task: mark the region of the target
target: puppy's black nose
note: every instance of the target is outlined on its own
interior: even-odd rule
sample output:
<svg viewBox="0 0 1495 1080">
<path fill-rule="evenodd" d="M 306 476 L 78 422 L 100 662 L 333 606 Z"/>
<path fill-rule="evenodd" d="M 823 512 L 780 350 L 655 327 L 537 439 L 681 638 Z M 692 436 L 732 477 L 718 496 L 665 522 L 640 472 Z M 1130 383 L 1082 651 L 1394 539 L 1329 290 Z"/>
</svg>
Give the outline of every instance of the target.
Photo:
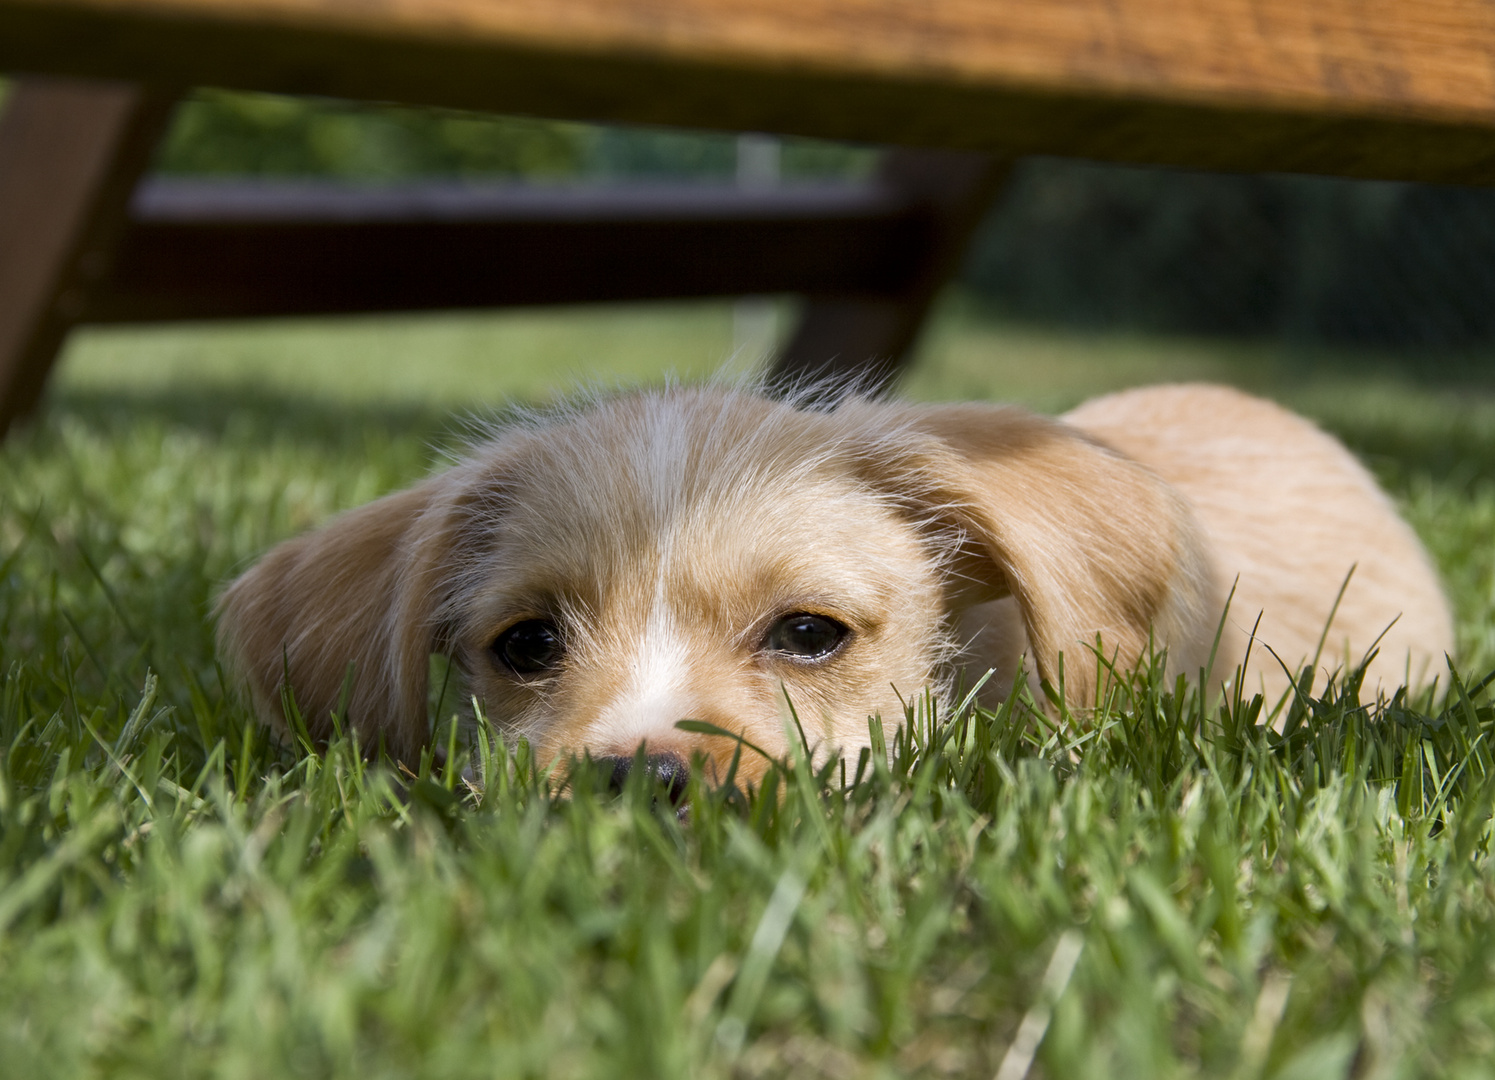
<svg viewBox="0 0 1495 1080">
<path fill-rule="evenodd" d="M 667 790 L 671 802 L 678 806 L 685 800 L 689 777 L 689 766 L 679 757 L 673 754 L 662 753 L 646 755 L 644 763 L 648 776 L 657 784 Z M 609 787 L 613 792 L 621 792 L 634 766 L 634 757 L 602 757 L 597 761 L 605 770 L 610 768 Z"/>
</svg>

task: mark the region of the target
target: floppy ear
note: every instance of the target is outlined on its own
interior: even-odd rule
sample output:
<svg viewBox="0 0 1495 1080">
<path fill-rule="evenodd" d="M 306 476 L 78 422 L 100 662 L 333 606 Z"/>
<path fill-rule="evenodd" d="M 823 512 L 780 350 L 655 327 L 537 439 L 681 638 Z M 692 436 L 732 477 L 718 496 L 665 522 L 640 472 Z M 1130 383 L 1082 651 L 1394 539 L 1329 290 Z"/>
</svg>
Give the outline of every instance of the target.
<svg viewBox="0 0 1495 1080">
<path fill-rule="evenodd" d="M 976 603 L 1011 594 L 1020 608 L 1032 660 L 1041 677 L 1056 682 L 1063 653 L 1066 697 L 1077 706 L 1094 702 L 1097 634 L 1106 658 L 1129 668 L 1147 652 L 1150 632 L 1159 647 L 1168 647 L 1171 670 L 1196 673 L 1207 661 L 1222 602 L 1201 529 L 1187 500 L 1150 470 L 1063 423 L 1008 407 L 952 405 L 896 409 L 899 430 L 925 443 L 912 472 L 905 468 L 900 486 L 921 489 L 914 502 L 956 527 L 966 540 L 952 571 L 975 586 L 955 590 L 951 600 L 955 613 Z"/>
<path fill-rule="evenodd" d="M 284 728 L 282 689 L 288 679 L 299 711 L 314 739 L 331 735 L 331 714 L 339 708 L 351 666 L 352 680 L 343 720 L 371 748 L 382 737 L 389 752 L 397 758 L 414 756 L 428 739 L 426 694 L 429 658 L 441 635 L 437 617 L 458 531 L 451 471 L 342 515 L 319 530 L 281 544 L 230 585 L 217 604 L 219 649 L 236 674 L 247 681 L 256 713 L 265 723 Z"/>
</svg>

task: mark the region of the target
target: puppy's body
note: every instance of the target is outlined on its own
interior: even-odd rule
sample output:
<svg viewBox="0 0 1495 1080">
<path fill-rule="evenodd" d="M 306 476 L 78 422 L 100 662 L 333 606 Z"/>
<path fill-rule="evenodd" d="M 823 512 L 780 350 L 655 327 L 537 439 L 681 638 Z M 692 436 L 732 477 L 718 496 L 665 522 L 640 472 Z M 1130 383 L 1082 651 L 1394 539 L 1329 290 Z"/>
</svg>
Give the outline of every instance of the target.
<svg viewBox="0 0 1495 1080">
<path fill-rule="evenodd" d="M 1367 686 L 1419 685 L 1437 675 L 1453 648 L 1452 620 L 1435 572 L 1419 540 L 1366 471 L 1341 444 L 1301 418 L 1265 401 L 1220 386 L 1173 386 L 1126 392 L 1090 401 L 1064 419 L 1145 464 L 1187 497 L 1211 544 L 1217 593 L 1238 578 L 1215 676 L 1228 679 L 1240 663 L 1258 615 L 1257 641 L 1274 651 L 1281 662 L 1260 651 L 1252 661 L 1246 689 L 1275 697 L 1288 687 L 1283 663 L 1296 671 L 1324 639 L 1320 668 L 1344 668 L 1358 664 L 1379 636 L 1378 654 L 1369 669 Z M 1345 590 L 1326 635 L 1325 626 L 1342 586 Z"/>
<path fill-rule="evenodd" d="M 730 740 L 682 734 L 678 719 L 708 720 L 772 752 L 783 751 L 787 705 L 822 746 L 865 744 L 868 714 L 902 717 L 901 697 L 948 690 L 961 661 L 1010 685 L 1022 654 L 1041 677 L 1059 676 L 1076 705 L 1094 700 L 1095 646 L 1129 666 L 1156 641 L 1174 670 L 1196 675 L 1207 662 L 1228 591 L 1240 575 L 1213 680 L 1233 678 L 1251 625 L 1291 668 L 1311 658 L 1345 575 L 1356 567 L 1324 650 L 1338 666 L 1388 630 L 1372 675 L 1388 685 L 1422 677 L 1453 641 L 1446 606 L 1422 548 L 1363 469 L 1333 440 L 1277 407 L 1220 387 L 1164 387 L 1098 399 L 1059 422 L 1009 408 L 971 405 L 921 407 L 851 399 L 831 412 L 809 411 L 730 389 L 682 389 L 630 395 L 506 430 L 450 470 L 279 547 L 230 587 L 220 608 L 223 651 L 246 677 L 260 715 L 277 720 L 285 674 L 314 733 L 325 732 L 352 669 L 346 721 L 405 756 L 426 741 L 426 670 L 433 649 L 452 654 L 492 723 L 531 740 L 544 758 L 566 752 L 629 757 L 639 744 L 686 759 L 701 751 L 720 769 L 735 748 Z M 1270 692 L 1286 686 L 1284 673 L 1259 655 L 1247 677 Z"/>
</svg>

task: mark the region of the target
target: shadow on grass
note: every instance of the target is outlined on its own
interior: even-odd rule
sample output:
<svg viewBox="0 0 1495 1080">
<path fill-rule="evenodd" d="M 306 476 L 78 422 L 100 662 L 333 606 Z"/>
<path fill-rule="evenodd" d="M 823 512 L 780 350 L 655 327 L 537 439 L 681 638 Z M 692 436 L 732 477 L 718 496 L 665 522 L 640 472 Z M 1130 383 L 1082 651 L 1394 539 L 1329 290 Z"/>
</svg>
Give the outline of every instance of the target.
<svg viewBox="0 0 1495 1080">
<path fill-rule="evenodd" d="M 1437 483 L 1462 488 L 1495 481 L 1495 405 L 1485 408 L 1482 417 L 1456 417 L 1446 426 L 1410 430 L 1406 425 L 1384 420 L 1353 422 L 1334 421 L 1324 423 L 1390 484 L 1399 487 L 1418 475 Z"/>
<path fill-rule="evenodd" d="M 1460 485 L 1495 478 L 1495 365 L 1475 358 L 1377 357 L 1373 359 L 1320 353 L 1261 391 L 1278 395 L 1313 416 L 1394 484 L 1416 475 Z M 472 420 L 503 415 L 491 408 L 453 409 L 426 403 L 347 402 L 250 386 L 197 386 L 133 390 L 54 388 L 31 430 L 42 435 L 50 422 L 68 416 L 108 436 L 144 422 L 185 429 L 242 443 L 289 443 L 328 452 L 356 451 L 371 439 L 409 439 L 440 450 L 459 447 L 467 440 Z"/>
<path fill-rule="evenodd" d="M 211 438 L 229 436 L 239 443 L 286 441 L 325 451 L 353 450 L 365 444 L 371 436 L 409 439 L 440 446 L 460 444 L 471 417 L 493 414 L 479 410 L 467 412 L 421 403 L 351 403 L 248 386 L 194 387 L 127 390 L 59 389 L 50 394 L 37 418 L 27 426 L 39 433 L 58 418 L 73 418 L 104 434 L 123 434 L 126 429 L 145 423 L 187 429 Z"/>
<path fill-rule="evenodd" d="M 1299 408 L 1341 439 L 1391 486 L 1400 486 L 1417 477 L 1460 488 L 1495 480 L 1495 368 L 1476 379 L 1459 379 L 1451 369 L 1440 378 L 1416 366 L 1358 368 L 1346 363 L 1317 367 L 1309 377 L 1286 383 L 1282 397 L 1289 405 Z"/>
</svg>

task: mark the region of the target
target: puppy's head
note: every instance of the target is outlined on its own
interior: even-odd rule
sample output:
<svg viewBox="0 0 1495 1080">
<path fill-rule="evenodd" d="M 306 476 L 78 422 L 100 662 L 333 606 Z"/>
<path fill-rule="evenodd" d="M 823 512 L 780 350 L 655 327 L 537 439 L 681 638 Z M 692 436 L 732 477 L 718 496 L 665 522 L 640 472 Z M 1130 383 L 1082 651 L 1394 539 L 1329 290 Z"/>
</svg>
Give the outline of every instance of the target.
<svg viewBox="0 0 1495 1080">
<path fill-rule="evenodd" d="M 512 735 L 527 737 L 545 759 L 568 752 L 629 759 L 639 746 L 686 761 L 701 753 L 719 777 L 737 748 L 735 740 L 682 733 L 678 720 L 708 721 L 777 756 L 786 750 L 792 712 L 812 742 L 824 748 L 866 744 L 868 715 L 901 718 L 905 698 L 949 679 L 955 617 L 966 605 L 1015 596 L 1039 667 L 1098 631 L 1126 633 L 1129 650 L 1167 606 L 1180 537 L 1163 496 L 1129 503 L 1152 518 L 1146 543 L 1159 549 L 1147 564 L 1088 555 L 1070 533 L 1094 508 L 1074 505 L 1120 482 L 1150 493 L 1158 487 L 1129 464 L 1052 423 L 1006 409 L 963 413 L 852 402 L 832 412 L 802 410 L 749 394 L 717 390 L 681 390 L 624 397 L 538 423 L 514 426 L 438 477 L 339 518 L 321 531 L 283 545 L 231 586 L 220 605 L 223 650 L 246 676 L 262 716 L 277 717 L 286 678 L 314 734 L 325 734 L 330 712 L 404 756 L 427 741 L 426 672 L 433 649 L 454 657 L 491 722 Z M 738 772 L 750 779 L 762 768 L 761 758 L 747 753 Z M 1051 472 L 1078 464 L 1079 474 L 1055 480 Z"/>
</svg>

